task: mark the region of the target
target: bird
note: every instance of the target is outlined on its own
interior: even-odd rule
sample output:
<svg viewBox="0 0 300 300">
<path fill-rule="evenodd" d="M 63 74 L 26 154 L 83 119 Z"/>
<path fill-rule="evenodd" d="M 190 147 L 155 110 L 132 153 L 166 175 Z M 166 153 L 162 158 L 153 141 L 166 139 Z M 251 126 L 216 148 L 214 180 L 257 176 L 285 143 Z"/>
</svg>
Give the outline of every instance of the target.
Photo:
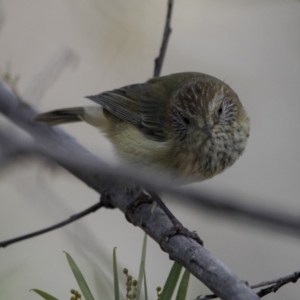
<svg viewBox="0 0 300 300">
<path fill-rule="evenodd" d="M 229 167 L 243 154 L 249 137 L 250 127 L 250 120 L 239 98 L 230 86 L 223 81 L 206 74 L 195 72 L 183 72 L 152 78 L 144 83 L 128 85 L 117 89 L 86 97 L 97 104 L 91 106 L 64 108 L 36 115 L 34 121 L 42 122 L 50 126 L 83 121 L 100 129 L 112 144 L 119 157 L 139 168 L 166 173 L 170 176 L 188 183 L 206 180 L 222 172 Z"/>
</svg>

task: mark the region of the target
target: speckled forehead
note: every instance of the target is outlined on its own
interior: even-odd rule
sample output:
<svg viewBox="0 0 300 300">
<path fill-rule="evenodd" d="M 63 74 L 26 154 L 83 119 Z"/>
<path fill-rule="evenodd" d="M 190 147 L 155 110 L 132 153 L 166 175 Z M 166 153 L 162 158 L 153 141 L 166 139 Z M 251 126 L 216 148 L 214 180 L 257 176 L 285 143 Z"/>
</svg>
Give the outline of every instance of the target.
<svg viewBox="0 0 300 300">
<path fill-rule="evenodd" d="M 216 91 L 214 96 L 212 97 L 211 101 L 208 102 L 208 111 L 213 111 L 219 106 L 221 102 L 225 97 L 226 96 L 224 92 L 224 87 L 222 87 L 217 91 Z"/>
<path fill-rule="evenodd" d="M 213 110 L 224 97 L 224 88 L 222 85 L 216 84 L 216 82 L 196 82 L 190 83 L 185 85 L 180 88 L 174 96 L 174 99 L 179 108 L 193 115 L 202 114 L 208 110 Z"/>
</svg>

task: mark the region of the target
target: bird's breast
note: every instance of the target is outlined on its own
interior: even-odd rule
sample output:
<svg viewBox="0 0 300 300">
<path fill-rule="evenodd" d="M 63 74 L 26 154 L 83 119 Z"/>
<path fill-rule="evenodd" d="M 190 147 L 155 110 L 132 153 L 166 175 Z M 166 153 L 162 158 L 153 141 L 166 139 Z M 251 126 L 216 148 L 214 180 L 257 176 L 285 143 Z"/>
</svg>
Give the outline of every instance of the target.
<svg viewBox="0 0 300 300">
<path fill-rule="evenodd" d="M 205 177 L 203 173 L 202 161 L 201 154 L 196 152 L 197 151 L 183 151 L 181 155 L 180 154 L 179 171 L 179 176 L 185 179 L 191 178 L 193 182 L 194 181 L 201 181 L 205 179 Z"/>
<path fill-rule="evenodd" d="M 218 174 L 228 167 L 232 165 L 237 159 L 240 155 L 240 152 L 235 150 L 234 145 L 228 144 L 226 140 L 220 139 L 208 139 L 201 144 L 190 145 L 189 149 L 182 151 L 180 156 L 179 171 L 181 177 L 188 178 L 193 178 L 193 181 L 201 181 L 212 177 Z"/>
</svg>

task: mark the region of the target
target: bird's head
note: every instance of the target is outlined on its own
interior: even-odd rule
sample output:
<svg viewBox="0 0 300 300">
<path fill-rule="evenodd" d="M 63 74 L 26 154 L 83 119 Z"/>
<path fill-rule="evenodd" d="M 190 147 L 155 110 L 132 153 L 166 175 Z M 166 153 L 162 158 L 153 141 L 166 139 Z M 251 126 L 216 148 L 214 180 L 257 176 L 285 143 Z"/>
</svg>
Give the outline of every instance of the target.
<svg viewBox="0 0 300 300">
<path fill-rule="evenodd" d="M 173 94 L 170 100 L 169 111 L 168 109 L 170 130 L 172 134 L 172 138 L 176 139 L 181 146 L 183 153 L 186 152 L 191 158 L 195 153 L 194 163 L 201 161 L 200 172 L 205 173 L 204 177 L 209 178 L 222 171 L 233 163 L 244 151 L 249 135 L 250 123 L 245 111 L 236 93 L 226 84 L 222 81 L 207 75 L 202 76 L 204 77 L 193 78 L 181 84 Z"/>
</svg>

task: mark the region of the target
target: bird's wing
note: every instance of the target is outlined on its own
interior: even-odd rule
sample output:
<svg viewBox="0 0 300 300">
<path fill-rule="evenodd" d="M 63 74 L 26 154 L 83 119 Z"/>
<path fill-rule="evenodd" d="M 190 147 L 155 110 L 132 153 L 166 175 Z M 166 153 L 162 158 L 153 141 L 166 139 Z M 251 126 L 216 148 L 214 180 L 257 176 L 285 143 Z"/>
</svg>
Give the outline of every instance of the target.
<svg viewBox="0 0 300 300">
<path fill-rule="evenodd" d="M 143 84 L 136 84 L 127 86 L 114 90 L 102 93 L 95 96 L 89 96 L 88 98 L 100 105 L 115 116 L 136 126 L 140 131 L 144 133 L 147 138 L 158 141 L 164 141 L 167 139 L 166 122 L 165 118 L 166 114 L 166 107 L 168 100 L 168 95 L 166 95 L 165 91 L 161 89 L 160 85 L 148 83 Z"/>
</svg>

